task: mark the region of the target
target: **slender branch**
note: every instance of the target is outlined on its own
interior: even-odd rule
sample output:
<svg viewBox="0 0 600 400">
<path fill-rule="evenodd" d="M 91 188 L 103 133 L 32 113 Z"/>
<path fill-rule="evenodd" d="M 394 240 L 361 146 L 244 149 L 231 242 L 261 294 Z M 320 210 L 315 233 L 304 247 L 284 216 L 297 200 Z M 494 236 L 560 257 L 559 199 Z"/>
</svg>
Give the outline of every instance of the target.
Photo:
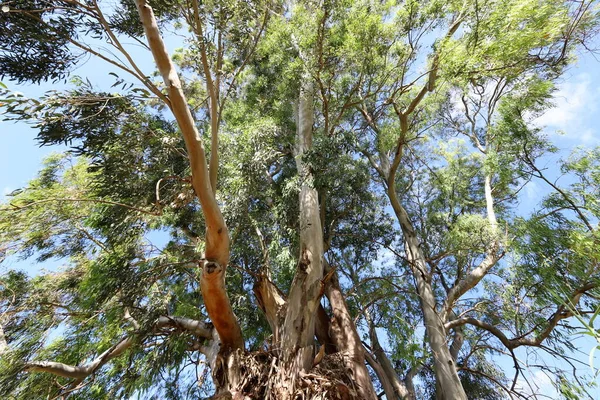
<svg viewBox="0 0 600 400">
<path fill-rule="evenodd" d="M 212 339 L 212 324 L 201 321 L 183 317 L 167 316 L 160 316 L 157 321 L 155 325 L 157 329 L 168 327 L 173 327 L 180 328 L 189 332 L 199 337 L 206 339 Z"/>
<path fill-rule="evenodd" d="M 25 364 L 24 370 L 30 372 L 45 372 L 64 377 L 81 380 L 92 374 L 110 360 L 120 355 L 132 345 L 134 341 L 130 336 L 122 339 L 116 344 L 107 350 L 91 362 L 82 366 L 73 366 L 59 362 L 49 361 L 37 361 Z"/>
<path fill-rule="evenodd" d="M 142 209 L 125 204 L 122 203 L 99 199 L 89 199 L 67 198 L 50 198 L 32 202 L 22 205 L 17 205 L 11 202 L 9 207 L 0 208 L 0 212 L 20 210 L 40 205 L 41 204 L 52 202 L 88 202 L 113 205 L 122 207 L 149 215 L 158 216 L 158 213 Z"/>
<path fill-rule="evenodd" d="M 532 338 L 520 337 L 510 339 L 497 327 L 491 324 L 476 318 L 470 317 L 463 317 L 450 321 L 444 325 L 445 329 L 449 330 L 465 324 L 476 326 L 485 330 L 496 336 L 505 347 L 511 350 L 521 346 L 540 346 L 543 341 L 549 337 L 560 321 L 572 316 L 573 312 L 568 310 L 566 306 L 562 305 L 548 318 L 546 327 Z M 574 291 L 568 301 L 571 307 L 577 305 L 582 295 L 588 291 L 598 287 L 598 283 L 587 283 Z"/>
<path fill-rule="evenodd" d="M 260 38 L 265 30 L 270 14 L 267 8 L 260 28 L 258 33 L 255 37 L 249 52 L 242 62 L 240 66 L 236 71 L 233 77 L 229 83 L 228 88 L 224 95 L 221 99 L 220 109 L 222 110 L 226 101 L 234 87 L 237 79 L 246 66 L 256 49 Z"/>
<path fill-rule="evenodd" d="M 36 361 L 25 364 L 24 370 L 30 372 L 44 372 L 80 381 L 93 374 L 106 363 L 122 354 L 135 343 L 135 335 L 123 338 L 111 347 L 87 364 L 74 366 L 63 363 L 51 361 Z M 210 340 L 212 337 L 212 329 L 211 325 L 204 322 L 182 317 L 160 316 L 153 327 L 156 330 L 169 327 L 181 328 L 199 337 Z"/>
<path fill-rule="evenodd" d="M 491 381 L 508 394 L 512 398 L 514 394 L 521 398 L 525 399 L 529 399 L 529 397 L 523 395 L 508 388 L 502 383 L 494 377 L 481 371 L 465 367 L 459 368 L 463 371 L 482 376 L 483 377 Z"/>
<path fill-rule="evenodd" d="M 113 32 L 108 22 L 105 18 L 96 0 L 92 0 L 97 14 L 97 18 L 109 36 L 114 47 L 115 47 L 125 56 L 131 67 L 135 70 L 136 74 L 135 76 L 139 78 L 146 87 L 165 102 L 170 108 L 170 102 L 166 96 L 150 81 L 137 65 L 131 56 L 122 45 L 118 38 Z"/>
<path fill-rule="evenodd" d="M 375 372 L 377 376 L 384 391 L 385 395 L 387 399 L 394 399 L 396 398 L 394 390 L 391 383 L 385 373 L 380 363 L 378 363 L 374 356 L 370 352 L 365 349 L 365 360 L 371 367 Z"/>
<path fill-rule="evenodd" d="M 209 95 L 209 112 L 211 131 L 211 147 L 209 173 L 211 186 L 213 193 L 216 193 L 216 187 L 218 175 L 218 165 L 219 161 L 218 150 L 218 133 L 220 116 L 219 107 L 219 91 L 220 89 L 218 85 L 220 73 L 217 64 L 216 79 L 216 84 L 213 80 L 210 65 L 207 54 L 199 7 L 198 0 L 193 0 L 192 5 L 193 5 L 194 19 L 195 24 L 194 29 L 199 42 L 201 61 L 206 82 L 206 88 Z M 220 54 L 217 54 L 217 58 L 220 59 Z"/>
<path fill-rule="evenodd" d="M 560 194 L 565 201 L 571 205 L 571 209 L 579 216 L 582 221 L 586 226 L 591 233 L 595 230 L 592 225 L 588 219 L 582 211 L 583 207 L 579 207 L 571 198 L 571 197 L 554 183 L 549 180 L 545 177 L 540 169 L 536 166 L 534 162 L 531 158 L 528 151 L 526 146 L 523 147 L 527 164 L 534 170 L 536 174 L 532 174 L 541 179 L 549 185 Z"/>
</svg>

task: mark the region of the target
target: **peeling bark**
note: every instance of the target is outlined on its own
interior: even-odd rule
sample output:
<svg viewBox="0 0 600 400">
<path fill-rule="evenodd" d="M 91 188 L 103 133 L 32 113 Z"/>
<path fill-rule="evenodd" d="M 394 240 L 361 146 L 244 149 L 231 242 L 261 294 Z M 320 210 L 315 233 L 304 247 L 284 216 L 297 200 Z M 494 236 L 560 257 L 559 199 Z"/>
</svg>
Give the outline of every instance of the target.
<svg viewBox="0 0 600 400">
<path fill-rule="evenodd" d="M 332 308 L 333 317 L 331 321 L 330 330 L 330 336 L 338 351 L 344 354 L 347 367 L 352 373 L 355 381 L 358 387 L 357 390 L 360 398 L 365 400 L 378 398 L 374 390 L 371 378 L 365 364 L 365 351 L 352 318 L 348 310 L 345 299 L 341 291 L 337 274 L 334 272 L 326 287 L 325 293 L 328 298 Z"/>
<path fill-rule="evenodd" d="M 287 309 L 287 302 L 283 293 L 264 275 L 260 275 L 255 284 L 253 290 L 260 308 L 264 312 L 270 327 L 273 334 L 273 339 L 271 344 L 276 348 L 279 347 L 281 339 L 281 327 L 285 318 L 285 314 Z"/>
<path fill-rule="evenodd" d="M 312 134 L 314 115 L 313 103 L 314 93 L 313 84 L 309 74 L 304 74 L 302 81 L 298 104 L 297 121 L 297 136 L 296 163 L 301 182 L 299 198 L 300 210 L 300 255 L 296 273 L 291 288 L 288 299 L 288 307 L 283 329 L 282 339 L 283 357 L 285 362 L 291 364 L 289 373 L 293 377 L 301 371 L 307 371 L 312 367 L 315 324 L 315 316 L 319 303 L 320 281 L 323 275 L 322 259 L 323 255 L 323 234 L 322 234 L 317 190 L 313 187 L 313 178 L 309 167 L 302 159 L 304 152 L 312 148 Z"/>
<path fill-rule="evenodd" d="M 317 312 L 317 319 L 315 329 L 315 334 L 320 344 L 324 346 L 325 354 L 332 354 L 338 351 L 330 335 L 330 318 L 325 310 L 320 303 Z"/>
</svg>

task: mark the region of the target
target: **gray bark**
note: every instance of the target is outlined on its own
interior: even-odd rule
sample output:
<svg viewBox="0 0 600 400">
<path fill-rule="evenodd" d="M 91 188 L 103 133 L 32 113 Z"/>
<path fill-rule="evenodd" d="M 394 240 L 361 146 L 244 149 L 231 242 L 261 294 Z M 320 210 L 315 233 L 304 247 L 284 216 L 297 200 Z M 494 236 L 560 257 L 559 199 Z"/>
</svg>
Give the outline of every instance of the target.
<svg viewBox="0 0 600 400">
<path fill-rule="evenodd" d="M 368 363 L 375 372 L 377 376 L 384 391 L 386 398 L 390 400 L 397 399 L 396 394 L 392 385 L 382 367 L 377 361 L 374 356 L 367 351 L 365 351 L 365 358 Z"/>
<path fill-rule="evenodd" d="M 490 174 L 486 174 L 484 181 L 484 191 L 485 195 L 487 216 L 491 231 L 492 239 L 485 256 L 481 263 L 471 271 L 461 280 L 454 286 L 450 290 L 444 303 L 444 308 L 442 312 L 442 318 L 445 323 L 448 319 L 448 316 L 455 302 L 468 291 L 474 288 L 487 274 L 490 270 L 498 261 L 503 256 L 500 252 L 500 242 L 498 238 L 498 225 L 494 209 L 494 202 L 491 183 L 492 178 Z"/>
<path fill-rule="evenodd" d="M 294 393 L 298 375 L 309 370 L 312 366 L 314 355 L 315 315 L 319 305 L 320 281 L 323 276 L 323 234 L 322 234 L 317 190 L 313 187 L 313 178 L 309 168 L 302 160 L 303 153 L 312 147 L 312 133 L 314 117 L 313 101 L 314 93 L 312 78 L 306 72 L 302 77 L 297 112 L 297 134 L 296 163 L 301 184 L 299 196 L 300 253 L 297 268 L 288 298 L 288 306 L 282 330 L 282 354 L 283 366 L 280 370 L 280 380 L 287 390 L 279 395 L 286 397 Z"/>
<path fill-rule="evenodd" d="M 406 211 L 399 202 L 393 186 L 388 186 L 388 193 L 392 206 L 400 224 L 403 233 L 406 256 L 413 273 L 422 310 L 427 335 L 434 360 L 434 370 L 441 398 L 445 400 L 466 400 L 467 396 L 460 381 L 453 358 L 449 350 L 446 338 L 447 334 L 443 321 L 436 310 L 436 301 L 434 292 L 430 282 L 424 255 L 420 247 L 419 240 Z"/>
<path fill-rule="evenodd" d="M 8 346 L 6 338 L 2 325 L 1 321 L 0 323 L 0 355 L 4 353 L 8 348 Z"/>
<path fill-rule="evenodd" d="M 393 399 L 410 400 L 416 400 L 411 395 L 405 384 L 401 381 L 389 358 L 388 358 L 380 344 L 375 328 L 371 325 L 370 333 L 369 332 L 374 354 L 377 360 L 381 366 L 387 378 L 392 386 L 394 395 Z"/>
</svg>

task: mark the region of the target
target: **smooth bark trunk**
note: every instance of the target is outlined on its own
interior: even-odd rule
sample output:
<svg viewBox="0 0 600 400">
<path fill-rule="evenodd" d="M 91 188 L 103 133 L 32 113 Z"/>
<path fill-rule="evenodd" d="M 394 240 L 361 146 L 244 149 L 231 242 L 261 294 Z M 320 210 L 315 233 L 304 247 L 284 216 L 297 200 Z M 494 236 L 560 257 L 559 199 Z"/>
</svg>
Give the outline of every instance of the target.
<svg viewBox="0 0 600 400">
<path fill-rule="evenodd" d="M 0 323 L 0 355 L 4 353 L 8 348 L 8 346 L 5 334 L 3 328 L 1 321 Z"/>
<path fill-rule="evenodd" d="M 436 301 L 434 292 L 430 282 L 426 262 L 417 235 L 405 209 L 400 204 L 394 189 L 395 185 L 389 185 L 388 194 L 403 233 L 406 256 L 415 280 L 421 306 L 426 332 L 431 350 L 433 354 L 435 376 L 441 398 L 445 400 L 466 400 L 467 397 L 458 375 L 454 359 L 450 353 L 446 338 L 447 336 L 443 321 L 436 310 Z"/>
<path fill-rule="evenodd" d="M 183 92 L 181 82 L 160 34 L 152 8 L 143 0 L 136 0 L 136 4 L 147 39 L 154 58 L 168 91 L 169 104 L 184 138 L 192 172 L 192 185 L 202 207 L 206 223 L 206 243 L 201 284 L 201 290 L 208 314 L 219 334 L 222 346 L 221 351 L 225 353 L 235 349 L 243 349 L 244 343 L 240 327 L 234 314 L 225 287 L 225 271 L 229 261 L 229 233 L 224 219 L 217 203 L 210 179 L 206 156 L 200 135 L 196 127 Z M 218 152 L 218 148 L 211 148 L 212 153 Z M 212 173 L 217 172 L 214 164 Z"/>
<path fill-rule="evenodd" d="M 488 246 L 485 257 L 480 264 L 471 271 L 453 287 L 448 292 L 441 315 L 442 321 L 447 322 L 449 314 L 452 312 L 452 308 L 457 300 L 467 292 L 477 286 L 481 280 L 485 277 L 492 267 L 499 261 L 503 254 L 500 251 L 500 241 L 498 237 L 498 225 L 494 209 L 494 202 L 491 183 L 492 179 L 491 174 L 486 174 L 484 180 L 484 192 L 485 196 L 487 217 L 491 232 L 492 239 Z"/>
<path fill-rule="evenodd" d="M 300 253 L 296 271 L 288 297 L 288 305 L 282 332 L 282 358 L 283 364 L 280 370 L 280 380 L 287 389 L 281 396 L 287 396 L 295 391 L 298 375 L 311 369 L 314 357 L 315 316 L 319 303 L 320 281 L 323 275 L 323 238 L 320 219 L 318 195 L 313 185 L 313 177 L 308 166 L 302 159 L 305 152 L 312 148 L 312 135 L 314 116 L 313 102 L 314 94 L 312 79 L 306 72 L 302 77 L 297 109 L 296 164 L 301 183 L 299 197 Z"/>
<path fill-rule="evenodd" d="M 388 378 L 381 365 L 377 361 L 374 356 L 369 353 L 370 352 L 365 351 L 365 358 L 367 362 L 371 367 L 374 371 L 377 376 L 384 391 L 386 399 L 393 400 L 398 398 L 391 383 Z"/>
<path fill-rule="evenodd" d="M 372 325 L 369 332 L 374 354 L 378 363 L 381 365 L 382 369 L 390 383 L 392 387 L 394 396 L 389 398 L 405 400 L 415 400 L 405 385 L 400 379 L 390 360 L 388 358 L 380 344 L 375 328 Z"/>
</svg>

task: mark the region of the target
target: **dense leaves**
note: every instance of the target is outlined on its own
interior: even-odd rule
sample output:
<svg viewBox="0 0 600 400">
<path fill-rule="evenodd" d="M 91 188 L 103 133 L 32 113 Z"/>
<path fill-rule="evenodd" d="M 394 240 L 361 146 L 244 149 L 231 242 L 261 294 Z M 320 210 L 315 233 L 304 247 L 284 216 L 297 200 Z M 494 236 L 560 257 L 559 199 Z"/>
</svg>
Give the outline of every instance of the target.
<svg viewBox="0 0 600 400">
<path fill-rule="evenodd" d="M 217 197 L 232 239 L 226 286 L 249 351 L 280 351 L 252 291 L 256 280 L 266 275 L 286 297 L 299 264 L 299 177 L 295 161 L 298 90 L 305 79 L 313 81 L 315 94 L 312 148 L 302 156 L 319 196 L 326 263 L 334 269 L 371 363 L 376 388 L 384 390 L 383 379 L 395 380 L 416 398 L 440 398 L 433 352 L 424 325 L 423 293 L 416 288 L 420 278 L 431 288 L 435 311 L 467 397 L 492 400 L 525 395 L 520 383 L 531 358 L 545 357 L 570 362 L 568 351 L 573 349 L 569 318 L 597 310 L 600 285 L 600 150 L 580 148 L 549 172 L 541 167 L 557 150 L 534 120 L 549 109 L 556 84 L 579 44 L 587 45 L 599 24 L 595 3 L 552 1 L 433 1 L 393 2 L 352 1 L 298 2 L 292 5 L 258 1 L 152 2 L 162 32 L 186 37 L 173 53 L 200 137 L 208 150 L 217 120 L 220 160 Z M 157 326 L 161 315 L 208 321 L 199 288 L 205 229 L 204 215 L 191 185 L 189 159 L 164 86 L 142 72 L 130 43 L 146 43 L 134 3 L 8 1 L 0 3 L 0 75 L 20 83 L 65 79 L 83 54 L 120 70 L 104 83 L 71 76 L 69 87 L 33 99 L 1 85 L 0 111 L 5 119 L 29 123 L 37 129 L 39 145 L 60 145 L 68 151 L 48 157 L 36 178 L 9 196 L 0 208 L 0 261 L 60 259 L 61 269 L 35 274 L 3 269 L 0 284 L 0 397 L 20 399 L 55 397 L 70 391 L 77 398 L 200 398 L 213 390 L 205 339 L 177 325 Z M 132 342 L 122 354 L 105 362 L 84 381 L 27 370 L 27 362 L 48 360 L 83 366 L 129 337 Z M 585 372 L 559 366 L 545 369 L 565 396 L 585 396 Z M 526 186 L 543 185 L 545 197 L 527 209 L 521 206 Z M 407 243 L 408 233 L 416 236 L 426 269 L 416 270 Z M 410 220 L 410 229 L 401 226 L 389 192 L 393 192 Z M 375 365 L 390 365 L 386 379 L 376 374 Z M 325 313 L 333 312 L 329 303 L 322 298 Z M 529 354 L 514 356 L 523 347 Z"/>
<path fill-rule="evenodd" d="M 75 36 L 78 29 L 78 25 L 84 23 L 84 16 L 76 12 L 77 7 L 73 3 L 66 1 L 40 1 L 19 0 L 2 2 L 2 10 L 0 16 L 0 77 L 13 79 L 19 82 L 29 81 L 38 83 L 42 81 L 64 79 L 81 56 L 81 52 L 70 48 L 69 43 Z"/>
</svg>

